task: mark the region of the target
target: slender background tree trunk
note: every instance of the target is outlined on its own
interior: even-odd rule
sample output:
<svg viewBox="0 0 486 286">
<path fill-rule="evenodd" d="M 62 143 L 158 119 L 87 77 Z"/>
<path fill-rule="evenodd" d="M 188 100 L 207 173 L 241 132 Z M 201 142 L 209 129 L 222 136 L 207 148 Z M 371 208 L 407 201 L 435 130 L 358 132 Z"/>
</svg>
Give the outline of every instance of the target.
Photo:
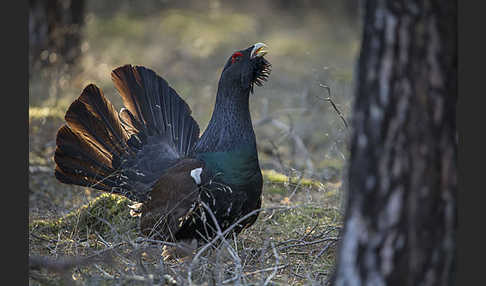
<svg viewBox="0 0 486 286">
<path fill-rule="evenodd" d="M 74 64 L 81 53 L 81 30 L 84 16 L 85 0 L 29 0 L 29 75 L 33 66 L 37 64 L 55 64 L 61 61 L 68 64 Z M 43 57 L 43 51 L 46 55 Z"/>
<path fill-rule="evenodd" d="M 455 280 L 455 247 L 457 223 L 456 197 L 457 189 L 457 144 L 456 121 L 457 81 L 457 2 L 452 0 L 432 1 L 397 1 L 369 0 L 365 2 L 362 46 L 358 68 L 356 96 L 353 117 L 353 129 L 349 173 L 349 186 L 344 227 L 333 285 L 453 285 Z"/>
</svg>

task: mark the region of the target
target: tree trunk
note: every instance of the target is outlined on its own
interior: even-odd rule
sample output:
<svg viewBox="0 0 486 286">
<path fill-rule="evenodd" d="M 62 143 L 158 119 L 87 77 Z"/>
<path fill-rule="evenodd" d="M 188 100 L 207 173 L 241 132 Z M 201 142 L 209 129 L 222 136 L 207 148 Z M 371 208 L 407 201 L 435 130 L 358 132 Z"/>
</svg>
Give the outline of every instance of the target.
<svg viewBox="0 0 486 286">
<path fill-rule="evenodd" d="M 362 46 L 358 67 L 356 97 L 354 106 L 349 173 L 349 188 L 343 232 L 333 285 L 453 285 L 455 280 L 455 249 L 457 222 L 456 195 L 457 191 L 457 145 L 456 122 L 457 80 L 457 4 L 455 0 L 429 1 L 399 1 L 369 0 L 365 3 Z"/>
<path fill-rule="evenodd" d="M 81 27 L 83 24 L 85 0 L 29 0 L 29 53 L 30 69 L 36 64 L 42 62 L 45 64 L 57 64 L 62 60 L 64 63 L 71 64 L 75 63 L 81 52 Z M 48 53 L 43 57 L 42 52 Z"/>
</svg>

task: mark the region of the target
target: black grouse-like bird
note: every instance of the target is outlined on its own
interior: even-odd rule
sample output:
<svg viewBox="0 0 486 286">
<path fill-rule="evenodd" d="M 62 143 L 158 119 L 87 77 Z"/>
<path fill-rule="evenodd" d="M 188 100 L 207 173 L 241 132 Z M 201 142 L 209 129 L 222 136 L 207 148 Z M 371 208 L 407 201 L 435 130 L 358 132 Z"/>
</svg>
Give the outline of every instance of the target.
<svg viewBox="0 0 486 286">
<path fill-rule="evenodd" d="M 216 227 L 207 208 L 214 214 L 219 226 L 224 230 L 244 216 L 261 206 L 262 177 L 257 154 L 256 141 L 249 109 L 249 97 L 255 85 L 261 86 L 270 74 L 270 63 L 263 57 L 267 52 L 266 44 L 258 43 L 246 49 L 234 52 L 225 64 L 219 82 L 214 110 L 208 127 L 199 138 L 199 126 L 191 116 L 191 110 L 186 103 L 167 82 L 150 69 L 140 66 L 125 65 L 112 71 L 112 79 L 123 100 L 124 106 L 118 114 L 99 88 L 92 84 L 87 86 L 77 100 L 72 103 L 65 116 L 67 124 L 61 127 L 57 134 L 55 157 L 56 166 L 55 177 L 63 183 L 87 186 L 111 193 L 120 194 L 140 203 L 139 207 L 141 232 L 147 236 L 168 241 L 193 240 L 203 241 L 215 236 Z M 254 223 L 257 217 L 257 213 L 241 222 L 233 231 L 237 234 Z"/>
</svg>

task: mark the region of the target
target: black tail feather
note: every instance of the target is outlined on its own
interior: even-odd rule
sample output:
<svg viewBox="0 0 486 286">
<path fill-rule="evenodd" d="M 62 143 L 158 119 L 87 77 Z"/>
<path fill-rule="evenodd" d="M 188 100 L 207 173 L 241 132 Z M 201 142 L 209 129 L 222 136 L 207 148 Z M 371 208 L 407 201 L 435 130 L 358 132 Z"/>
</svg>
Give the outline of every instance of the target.
<svg viewBox="0 0 486 286">
<path fill-rule="evenodd" d="M 195 120 L 192 118 L 190 109 L 186 102 L 170 87 L 166 81 L 151 70 L 144 67 L 136 66 L 126 65 L 116 69 L 112 73 L 112 78 L 123 99 L 124 105 L 135 120 L 129 120 L 128 116 L 122 113 L 124 120 L 133 122 L 132 126 L 139 130 L 144 131 L 146 136 L 150 136 L 159 135 L 165 137 L 169 137 L 169 142 L 174 145 L 179 154 L 187 156 L 190 155 L 191 149 L 198 138 L 199 134 L 199 127 Z M 143 126 L 143 129 L 139 129 L 134 125 Z"/>
<path fill-rule="evenodd" d="M 66 125 L 63 125 L 59 130 L 57 136 L 57 145 L 56 154 L 54 158 L 57 165 L 62 165 L 61 158 L 67 157 L 66 153 L 71 157 L 90 164 L 91 167 L 96 167 L 105 172 L 111 172 L 114 170 L 112 166 L 111 156 L 95 144 L 91 143 L 83 133 L 76 133 Z"/>
<path fill-rule="evenodd" d="M 101 120 L 107 130 L 109 131 L 110 135 L 114 136 L 113 140 L 116 144 L 114 145 L 121 150 L 119 150 L 121 154 L 129 154 L 134 155 L 134 152 L 127 146 L 126 141 L 128 140 L 129 136 L 123 128 L 114 107 L 103 95 L 101 91 L 95 85 L 88 85 L 79 98 L 79 101 L 85 104 L 89 111 L 100 120 Z M 94 95 L 96 96 L 89 96 Z"/>
</svg>

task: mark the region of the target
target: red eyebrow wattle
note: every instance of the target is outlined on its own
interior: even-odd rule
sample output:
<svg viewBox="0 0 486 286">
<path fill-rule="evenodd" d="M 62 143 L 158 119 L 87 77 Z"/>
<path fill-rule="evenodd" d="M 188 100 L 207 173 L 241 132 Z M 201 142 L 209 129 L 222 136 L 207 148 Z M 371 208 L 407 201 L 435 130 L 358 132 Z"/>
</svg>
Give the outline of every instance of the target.
<svg viewBox="0 0 486 286">
<path fill-rule="evenodd" d="M 235 52 L 232 56 L 232 63 L 234 63 L 236 58 L 239 57 L 243 57 L 243 54 L 240 52 Z"/>
</svg>

